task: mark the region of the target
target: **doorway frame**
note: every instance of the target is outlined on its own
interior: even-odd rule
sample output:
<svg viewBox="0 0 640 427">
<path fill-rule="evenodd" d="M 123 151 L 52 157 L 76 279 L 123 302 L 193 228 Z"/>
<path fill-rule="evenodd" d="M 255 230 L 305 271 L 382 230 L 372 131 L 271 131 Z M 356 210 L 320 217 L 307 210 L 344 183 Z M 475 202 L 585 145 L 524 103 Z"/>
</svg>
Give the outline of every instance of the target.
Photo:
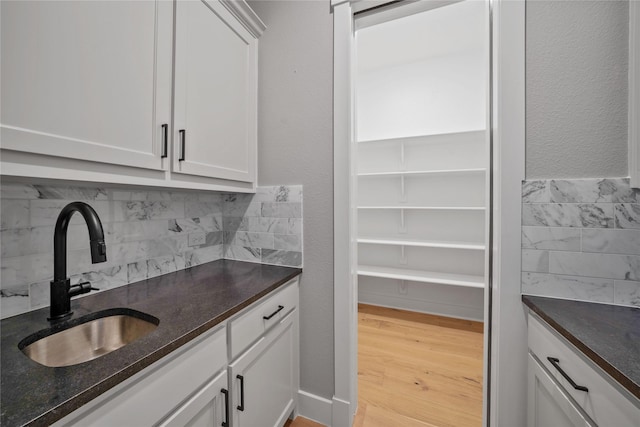
<svg viewBox="0 0 640 427">
<path fill-rule="evenodd" d="M 485 335 L 483 426 L 525 426 L 526 404 L 526 313 L 521 302 L 521 232 L 521 186 L 525 176 L 525 0 L 488 0 L 490 9 L 491 113 L 492 162 L 491 185 L 493 219 L 490 252 L 492 277 L 489 294 L 491 309 L 489 323 L 491 327 Z M 356 182 L 354 163 L 354 59 L 354 12 L 389 2 L 374 0 L 331 0 L 334 28 L 334 88 L 333 92 L 334 208 L 334 393 L 332 401 L 332 427 L 351 427 L 357 407 L 357 246 L 355 235 L 355 195 Z"/>
</svg>

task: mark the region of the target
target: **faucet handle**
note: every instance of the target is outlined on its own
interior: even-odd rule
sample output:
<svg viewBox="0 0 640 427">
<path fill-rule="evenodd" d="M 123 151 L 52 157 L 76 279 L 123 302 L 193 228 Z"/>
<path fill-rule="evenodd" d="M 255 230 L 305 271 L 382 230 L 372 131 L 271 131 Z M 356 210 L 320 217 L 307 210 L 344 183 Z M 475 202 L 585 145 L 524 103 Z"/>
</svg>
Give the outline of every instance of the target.
<svg viewBox="0 0 640 427">
<path fill-rule="evenodd" d="M 89 291 L 98 291 L 101 289 L 93 287 L 90 282 L 86 281 L 88 282 L 82 282 L 77 284 L 76 286 L 80 286 L 81 289 L 87 289 L 87 284 L 88 286 Z"/>
<path fill-rule="evenodd" d="M 72 286 L 69 292 L 70 297 L 76 296 L 82 294 L 88 293 L 93 290 L 100 290 L 97 288 L 92 287 L 91 283 L 89 282 L 82 282 Z"/>
</svg>

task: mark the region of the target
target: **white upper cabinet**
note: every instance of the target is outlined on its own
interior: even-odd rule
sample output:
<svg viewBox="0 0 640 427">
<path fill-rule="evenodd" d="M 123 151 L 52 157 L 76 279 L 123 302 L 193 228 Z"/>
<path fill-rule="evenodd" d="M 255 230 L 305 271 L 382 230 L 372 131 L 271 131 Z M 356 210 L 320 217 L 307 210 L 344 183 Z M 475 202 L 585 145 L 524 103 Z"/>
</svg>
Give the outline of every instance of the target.
<svg viewBox="0 0 640 427">
<path fill-rule="evenodd" d="M 256 184 L 257 150 L 257 70 L 258 38 L 265 26 L 244 1 L 211 0 L 85 1 L 1 1 L 1 91 L 2 175 L 167 187 L 254 192 Z"/>
<path fill-rule="evenodd" d="M 240 24 L 223 4 L 216 1 L 201 1 L 183 0 L 176 3 L 175 100 L 174 145 L 173 171 L 178 173 L 248 182 L 254 182 L 257 145 L 257 40 L 244 26 Z"/>
<path fill-rule="evenodd" d="M 2 51 L 2 105 L 1 116 L 3 149 L 142 168 L 160 170 L 164 168 L 161 155 L 164 135 L 162 124 L 169 124 L 171 115 L 171 85 L 172 3 L 164 1 L 117 2 L 105 1 L 77 2 L 23 1 L 3 1 L 1 29 Z"/>
</svg>

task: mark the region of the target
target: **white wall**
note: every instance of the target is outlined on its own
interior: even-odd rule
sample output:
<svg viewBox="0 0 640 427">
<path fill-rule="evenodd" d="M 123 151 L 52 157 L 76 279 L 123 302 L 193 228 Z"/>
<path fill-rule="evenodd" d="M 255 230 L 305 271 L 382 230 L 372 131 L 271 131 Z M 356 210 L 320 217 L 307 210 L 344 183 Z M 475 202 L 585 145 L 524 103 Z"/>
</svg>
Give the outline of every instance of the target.
<svg viewBox="0 0 640 427">
<path fill-rule="evenodd" d="M 360 141 L 478 130 L 486 127 L 485 103 L 486 99 L 486 76 L 483 72 L 483 56 L 481 51 L 471 51 L 438 57 L 359 73 L 357 80 L 357 137 Z"/>
<path fill-rule="evenodd" d="M 526 179 L 553 178 L 620 177 L 628 175 L 627 153 L 628 1 L 552 1 L 531 0 L 526 3 Z"/>
<path fill-rule="evenodd" d="M 357 110 L 357 140 L 362 141 L 484 129 L 486 125 L 486 71 L 485 44 L 487 28 L 484 3 L 479 1 L 466 1 L 434 9 L 360 29 L 356 32 L 357 48 L 357 76 L 356 80 Z"/>
<path fill-rule="evenodd" d="M 301 280 L 300 323 L 301 389 L 328 399 L 332 398 L 334 390 L 333 345 L 333 158 L 332 146 L 333 136 L 332 118 L 333 22 L 328 1 L 250 1 L 251 6 L 268 27 L 260 40 L 259 85 L 258 182 L 262 185 L 269 183 L 295 183 L 304 185 L 303 219 L 304 223 L 304 270 Z"/>
</svg>

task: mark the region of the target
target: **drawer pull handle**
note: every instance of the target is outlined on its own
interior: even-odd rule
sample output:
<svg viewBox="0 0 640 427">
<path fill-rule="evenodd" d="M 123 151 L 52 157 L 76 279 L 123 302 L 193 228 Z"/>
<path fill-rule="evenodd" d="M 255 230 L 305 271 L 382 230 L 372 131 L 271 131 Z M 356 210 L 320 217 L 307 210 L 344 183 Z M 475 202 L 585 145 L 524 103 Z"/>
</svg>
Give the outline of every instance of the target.
<svg viewBox="0 0 640 427">
<path fill-rule="evenodd" d="M 240 405 L 236 406 L 239 411 L 244 411 L 244 377 L 241 375 L 237 375 L 236 378 L 240 380 Z"/>
<path fill-rule="evenodd" d="M 222 427 L 229 427 L 229 409 L 230 411 L 229 405 L 229 401 L 228 390 L 227 390 L 223 388 L 221 391 L 224 395 L 225 405 L 225 419 L 221 424 Z"/>
<path fill-rule="evenodd" d="M 264 321 L 265 320 L 269 320 L 282 310 L 284 309 L 284 306 L 280 305 L 279 304 L 278 309 L 268 316 L 263 316 Z"/>
<path fill-rule="evenodd" d="M 584 392 L 588 392 L 589 391 L 587 387 L 583 386 L 577 385 L 567 373 L 560 367 L 559 362 L 560 362 L 558 358 L 550 357 L 546 357 L 549 361 L 560 373 L 570 384 L 574 389 L 579 390 Z"/>
</svg>

